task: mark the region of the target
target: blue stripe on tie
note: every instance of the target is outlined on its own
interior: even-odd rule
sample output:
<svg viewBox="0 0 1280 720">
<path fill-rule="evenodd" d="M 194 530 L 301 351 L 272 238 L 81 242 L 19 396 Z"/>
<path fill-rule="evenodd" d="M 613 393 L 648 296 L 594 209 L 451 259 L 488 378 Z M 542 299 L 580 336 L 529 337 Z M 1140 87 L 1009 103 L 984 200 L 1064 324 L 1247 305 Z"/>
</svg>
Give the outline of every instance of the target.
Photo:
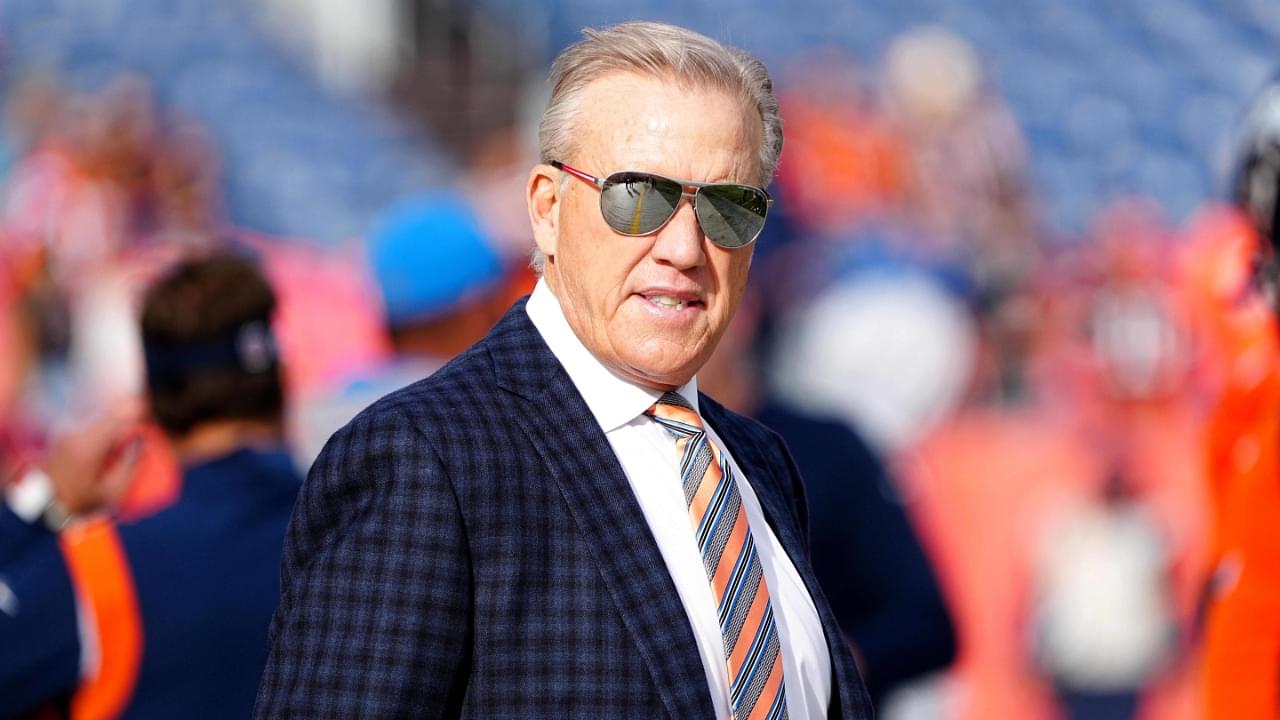
<svg viewBox="0 0 1280 720">
<path fill-rule="evenodd" d="M 767 646 L 775 631 L 771 601 L 766 607 L 764 615 L 743 665 L 731 686 L 731 694 L 736 707 L 743 691 L 750 686 L 750 681 L 760 669 Z"/>
<path fill-rule="evenodd" d="M 735 709 L 740 710 L 742 715 L 750 715 L 757 707 L 765 707 L 767 710 L 776 698 L 777 688 L 774 696 L 766 697 L 763 694 L 774 670 L 782 670 L 780 650 L 775 628 L 774 636 L 765 639 L 762 652 L 758 661 L 758 666 L 740 693 Z M 761 705 L 761 699 L 765 700 L 765 705 Z M 780 688 L 786 684 L 784 679 Z"/>
<path fill-rule="evenodd" d="M 736 520 L 737 513 L 735 512 L 732 518 L 728 517 L 728 511 L 732 506 L 736 511 L 736 506 L 731 501 L 733 497 L 731 481 L 721 483 L 712 498 L 712 504 L 705 513 L 697 529 L 696 537 L 700 553 L 705 557 L 708 546 L 714 535 L 715 529 L 721 521 L 727 519 L 731 521 Z M 707 568 L 713 571 L 715 568 Z"/>
<path fill-rule="evenodd" d="M 748 532 L 741 552 L 737 558 L 723 597 L 720 603 L 720 619 L 722 634 L 728 629 L 726 624 L 733 616 L 733 611 L 740 600 L 744 587 L 743 579 L 748 578 L 751 565 L 755 560 L 756 553 L 753 536 Z M 730 654 L 733 648 L 726 648 L 726 654 Z"/>
<path fill-rule="evenodd" d="M 711 523 L 721 513 L 728 504 L 732 479 L 722 475 L 720 482 L 716 487 L 708 507 L 701 518 L 695 531 L 696 542 L 701 552 L 705 548 Z"/>
<path fill-rule="evenodd" d="M 661 397 L 658 402 L 662 404 L 666 404 L 676 406 L 692 412 L 694 408 L 680 394 L 673 391 L 666 391 Z"/>
<path fill-rule="evenodd" d="M 741 545 L 733 548 L 729 547 L 733 532 L 740 514 L 745 520 L 745 516 L 741 511 L 741 502 L 739 494 L 735 487 L 731 487 L 724 506 L 723 515 L 712 528 L 705 543 L 701 547 L 705 566 L 709 568 L 718 568 L 726 557 L 726 553 L 740 554 Z"/>
<path fill-rule="evenodd" d="M 703 450 L 707 442 L 706 434 L 699 432 L 689 440 L 680 463 L 680 473 L 682 486 L 686 485 L 692 480 L 701 480 L 701 477 L 695 478 L 690 477 L 689 473 L 699 455 L 700 450 Z M 710 454 L 710 449 L 706 447 L 706 452 Z"/>
<path fill-rule="evenodd" d="M 671 433 L 680 436 L 689 436 L 702 433 L 702 428 L 695 426 L 676 420 L 653 415 L 652 419 L 661 425 Z"/>
</svg>

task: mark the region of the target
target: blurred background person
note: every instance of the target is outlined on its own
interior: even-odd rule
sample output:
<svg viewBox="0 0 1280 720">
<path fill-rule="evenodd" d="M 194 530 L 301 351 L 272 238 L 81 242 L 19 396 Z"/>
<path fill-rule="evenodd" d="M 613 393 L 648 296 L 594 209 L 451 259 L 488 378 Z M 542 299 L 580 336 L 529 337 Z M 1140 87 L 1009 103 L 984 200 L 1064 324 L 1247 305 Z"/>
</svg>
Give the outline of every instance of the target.
<svg viewBox="0 0 1280 720">
<path fill-rule="evenodd" d="M 1186 659 L 1194 611 L 1196 574 L 1205 540 L 1202 385 L 1191 371 L 1189 327 L 1172 289 L 1176 272 L 1175 238 L 1141 204 L 1114 207 L 1074 253 L 1035 273 L 1020 302 L 1026 305 L 1020 354 L 1000 392 L 980 391 L 908 449 L 906 473 L 961 626 L 963 651 L 956 672 L 971 693 L 964 717 L 1042 716 L 1059 708 L 1073 717 L 1135 717 L 1188 711 L 1193 682 Z M 1123 633 L 1101 631 L 1103 625 L 1124 628 Z"/>
<path fill-rule="evenodd" d="M 896 484 L 876 452 L 845 421 L 809 415 L 782 402 L 764 387 L 755 345 L 761 310 L 758 296 L 749 292 L 713 355 L 700 374 L 700 389 L 735 411 L 756 418 L 783 437 L 799 469 L 808 497 L 812 564 L 856 660 L 874 703 L 878 706 L 895 691 L 915 680 L 946 668 L 955 656 L 955 635 L 940 588 L 901 503 Z"/>
<path fill-rule="evenodd" d="M 1170 661 L 1179 639 L 1172 609 L 1168 581 L 1169 551 L 1159 523 L 1130 486 L 1123 467 L 1116 467 L 1102 489 L 1095 495 L 1056 512 L 1034 552 L 1031 631 L 1034 654 L 1038 668 L 1050 678 L 1066 717 L 1093 720 L 1126 720 L 1135 717 L 1143 691 Z"/>
<path fill-rule="evenodd" d="M 480 338 L 504 314 L 511 300 L 512 269 L 506 266 L 466 197 L 444 193 L 401 204 L 391 210 L 376 228 L 367 247 L 366 262 L 376 286 L 383 326 L 391 350 L 388 356 L 344 376 L 331 386 L 312 393 L 299 402 L 293 419 L 300 462 L 308 467 L 330 436 L 362 410 L 388 393 L 427 377 Z"/>
<path fill-rule="evenodd" d="M 1205 217 L 1200 225 L 1204 241 L 1226 246 L 1226 262 L 1214 263 L 1221 270 L 1210 307 L 1216 349 L 1225 356 L 1222 392 L 1210 426 L 1210 483 L 1214 525 L 1205 592 L 1204 647 L 1205 718 L 1270 717 L 1280 713 L 1280 526 L 1274 520 L 1280 513 L 1280 354 L 1277 350 L 1277 315 L 1280 311 L 1280 275 L 1277 262 L 1280 237 L 1280 79 L 1274 75 L 1253 98 L 1241 124 L 1230 196 L 1240 216 Z"/>
<path fill-rule="evenodd" d="M 277 352 L 269 326 L 276 301 L 271 290 L 252 262 L 224 253 L 179 263 L 148 292 L 141 314 L 141 335 L 146 355 L 147 403 L 152 417 L 166 433 L 182 466 L 182 492 L 173 504 L 136 522 L 116 523 L 107 514 L 126 487 L 134 457 L 131 434 L 137 418 L 124 409 L 54 443 L 41 466 L 29 468 L 6 492 L 7 507 L 0 511 L 0 574 L 5 580 L 0 632 L 6 651 L 0 659 L 0 693 L 6 718 L 47 708 L 76 717 L 227 717 L 248 715 L 266 654 L 265 633 L 278 598 L 278 564 L 284 532 L 301 480 L 284 445 L 284 395 Z"/>
</svg>

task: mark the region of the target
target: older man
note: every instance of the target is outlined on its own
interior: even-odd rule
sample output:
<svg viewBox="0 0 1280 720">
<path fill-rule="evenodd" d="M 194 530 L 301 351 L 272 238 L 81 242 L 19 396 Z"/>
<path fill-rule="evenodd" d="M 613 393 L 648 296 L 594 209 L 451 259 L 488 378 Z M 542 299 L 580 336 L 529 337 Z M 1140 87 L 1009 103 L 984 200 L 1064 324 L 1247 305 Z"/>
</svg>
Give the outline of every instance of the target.
<svg viewBox="0 0 1280 720">
<path fill-rule="evenodd" d="M 805 555 L 806 513 L 797 471 L 777 436 L 699 395 L 694 375 L 711 354 L 742 297 L 752 250 L 771 201 L 761 188 L 773 174 L 783 141 L 768 73 L 758 61 L 695 33 L 665 25 L 634 22 L 594 32 L 559 56 L 552 70 L 553 93 L 539 132 L 543 162 L 529 174 L 527 199 L 543 277 L 531 297 L 512 308 L 487 337 L 433 376 L 381 400 L 333 437 L 312 470 L 289 531 L 273 645 L 257 708 L 257 717 L 866 718 L 871 713 L 864 689 Z"/>
</svg>

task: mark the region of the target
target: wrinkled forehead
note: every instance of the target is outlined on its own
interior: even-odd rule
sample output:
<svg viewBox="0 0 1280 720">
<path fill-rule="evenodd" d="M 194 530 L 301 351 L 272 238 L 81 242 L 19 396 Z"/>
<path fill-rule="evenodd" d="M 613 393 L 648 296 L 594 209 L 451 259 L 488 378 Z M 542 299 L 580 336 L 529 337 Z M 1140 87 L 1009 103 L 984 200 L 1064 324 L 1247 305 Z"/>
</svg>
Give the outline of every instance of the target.
<svg viewBox="0 0 1280 720">
<path fill-rule="evenodd" d="M 758 153 L 763 129 L 758 114 L 739 93 L 708 82 L 682 81 L 635 73 L 614 73 L 593 81 L 583 88 L 574 125 L 574 158 L 599 174 L 624 169 L 658 170 L 635 163 L 657 163 L 673 174 L 686 166 L 694 174 L 683 179 L 700 180 L 707 172 L 753 182 L 760 172 Z"/>
</svg>

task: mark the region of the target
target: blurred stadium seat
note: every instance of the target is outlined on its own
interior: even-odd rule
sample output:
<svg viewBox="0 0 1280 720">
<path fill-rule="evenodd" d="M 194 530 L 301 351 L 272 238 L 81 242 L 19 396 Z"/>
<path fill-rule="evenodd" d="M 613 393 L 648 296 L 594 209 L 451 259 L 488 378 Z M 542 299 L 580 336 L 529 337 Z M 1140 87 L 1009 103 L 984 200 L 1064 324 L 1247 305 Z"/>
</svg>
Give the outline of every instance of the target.
<svg viewBox="0 0 1280 720">
<path fill-rule="evenodd" d="M 71 88 L 94 91 L 122 72 L 139 72 L 151 82 L 159 99 L 207 126 L 226 157 L 225 190 L 233 222 L 260 231 L 332 244 L 363 235 L 376 214 L 403 195 L 437 184 L 443 172 L 437 153 L 424 138 L 413 135 L 371 104 L 350 102 L 325 90 L 313 77 L 295 65 L 258 32 L 245 6 L 235 3 L 208 3 L 196 0 L 71 3 L 60 0 L 14 0 L 0 5 L 7 82 L 32 68 L 53 69 Z"/>
<path fill-rule="evenodd" d="M 992 0 L 906 0 L 887 5 L 819 0 L 785 10 L 763 0 L 749 0 L 727 5 L 659 2 L 516 2 L 512 0 L 476 0 L 475 6 L 513 28 L 542 28 L 530 37 L 546 36 L 542 56 L 548 59 L 577 36 L 579 29 L 640 17 L 675 22 L 743 46 L 776 68 L 814 45 L 833 44 L 874 65 L 895 35 L 916 24 L 940 24 L 973 42 L 1029 138 L 1033 173 L 1051 227 L 1058 232 L 1080 233 L 1096 211 L 1115 195 L 1140 194 L 1158 200 L 1175 220 L 1182 220 L 1223 185 L 1220 152 L 1246 99 L 1272 70 L 1280 28 L 1273 4 L 1260 0 L 1175 0 L 1157 3 L 1053 2 L 1049 0 L 1009 3 Z"/>
</svg>

